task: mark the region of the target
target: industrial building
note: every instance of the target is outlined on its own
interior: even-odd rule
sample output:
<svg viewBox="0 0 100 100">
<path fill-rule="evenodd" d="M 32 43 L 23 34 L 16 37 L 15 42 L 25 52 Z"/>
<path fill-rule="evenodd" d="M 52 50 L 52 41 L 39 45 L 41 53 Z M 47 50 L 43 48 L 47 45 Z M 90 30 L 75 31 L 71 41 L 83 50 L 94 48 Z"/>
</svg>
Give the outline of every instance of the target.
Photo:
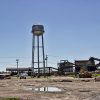
<svg viewBox="0 0 100 100">
<path fill-rule="evenodd" d="M 26 68 L 6 68 L 6 71 L 9 72 L 15 72 L 19 71 L 19 73 L 29 72 L 31 69 L 30 67 Z"/>
<path fill-rule="evenodd" d="M 0 79 L 10 79 L 11 78 L 9 73 L 1 73 L 0 75 Z"/>
<path fill-rule="evenodd" d="M 82 67 L 85 71 L 86 70 L 90 72 L 95 71 L 99 68 L 97 67 L 100 67 L 100 59 L 94 57 L 90 57 L 89 60 L 75 60 L 75 62 L 74 63 L 70 62 L 67 60 L 60 60 L 60 63 L 56 64 L 58 65 L 58 71 L 61 75 L 65 75 L 63 74 L 70 72 L 75 72 L 73 71 L 77 72 L 81 72 L 80 71 Z M 75 67 L 75 71 L 74 69 Z M 97 62 L 98 62 L 98 63 L 97 64 Z"/>
<path fill-rule="evenodd" d="M 64 75 L 69 73 L 72 72 L 70 73 L 75 72 L 80 72 L 81 68 L 84 68 L 85 70 L 90 72 L 95 71 L 100 67 L 100 63 L 100 59 L 92 57 L 90 57 L 89 60 L 75 60 L 75 62 L 74 63 L 70 62 L 67 60 L 59 60 L 61 61 L 57 64 L 57 68 L 49 67 L 45 67 L 45 73 L 46 77 L 48 75 L 54 75 L 56 73 L 60 75 Z M 28 75 L 32 75 L 33 70 L 32 67 L 23 68 L 19 68 L 15 67 L 17 68 L 6 68 L 6 71 L 11 73 L 15 73 L 17 74 L 20 73 L 18 74 L 23 73 L 27 73 Z M 39 74 L 43 76 L 44 74 L 44 67 L 41 67 L 37 68 L 39 67 L 35 68 L 34 66 L 34 75 L 37 76 L 38 76 L 38 72 L 39 70 Z M 98 61 L 99 61 L 99 63 L 96 63 L 95 60 Z M 75 71 L 74 69 L 75 67 Z"/>
<path fill-rule="evenodd" d="M 32 68 L 30 67 L 26 68 L 6 68 L 6 71 L 12 73 L 17 73 L 18 70 L 19 74 L 22 73 L 28 73 L 26 74 L 31 75 L 32 71 Z M 45 74 L 47 75 L 51 75 L 54 74 L 52 73 L 56 71 L 57 73 L 58 69 L 57 68 L 49 67 L 45 67 Z M 43 75 L 44 71 L 44 68 L 42 66 L 40 69 L 39 67 L 40 75 Z M 34 68 L 34 74 L 37 75 L 38 75 L 38 68 Z"/>
<path fill-rule="evenodd" d="M 75 71 L 78 72 L 79 72 L 82 67 L 84 67 L 87 71 L 91 72 L 92 71 L 98 70 L 96 69 L 100 66 L 100 59 L 92 57 L 90 57 L 89 60 L 75 60 Z M 95 61 L 99 61 L 99 63 L 96 64 Z"/>
<path fill-rule="evenodd" d="M 58 65 L 58 73 L 63 75 L 68 72 L 73 72 L 73 68 L 74 66 L 72 65 L 75 65 L 67 60 L 60 60 L 60 63 L 56 64 Z"/>
<path fill-rule="evenodd" d="M 86 70 L 91 71 L 95 71 L 96 69 L 95 64 L 92 64 L 94 63 L 88 60 L 76 60 L 75 63 L 75 71 L 78 72 L 79 72 L 81 67 L 84 67 Z"/>
</svg>

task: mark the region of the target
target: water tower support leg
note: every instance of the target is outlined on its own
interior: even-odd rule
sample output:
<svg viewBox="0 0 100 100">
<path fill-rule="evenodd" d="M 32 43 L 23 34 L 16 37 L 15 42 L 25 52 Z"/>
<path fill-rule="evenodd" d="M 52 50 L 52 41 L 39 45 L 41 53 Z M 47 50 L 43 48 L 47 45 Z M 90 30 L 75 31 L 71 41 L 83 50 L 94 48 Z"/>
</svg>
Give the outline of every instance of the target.
<svg viewBox="0 0 100 100">
<path fill-rule="evenodd" d="M 37 36 L 37 51 L 38 63 L 38 79 L 40 76 L 40 67 L 39 62 L 40 64 L 39 59 L 39 36 Z"/>
<path fill-rule="evenodd" d="M 35 35 L 33 35 L 32 40 L 32 69 L 31 78 L 33 76 L 34 78 L 34 59 L 35 47 Z"/>
<path fill-rule="evenodd" d="M 43 61 L 44 73 L 44 78 L 45 76 L 45 57 L 44 50 L 44 46 L 43 35 L 42 36 L 42 45 L 43 57 Z"/>
</svg>

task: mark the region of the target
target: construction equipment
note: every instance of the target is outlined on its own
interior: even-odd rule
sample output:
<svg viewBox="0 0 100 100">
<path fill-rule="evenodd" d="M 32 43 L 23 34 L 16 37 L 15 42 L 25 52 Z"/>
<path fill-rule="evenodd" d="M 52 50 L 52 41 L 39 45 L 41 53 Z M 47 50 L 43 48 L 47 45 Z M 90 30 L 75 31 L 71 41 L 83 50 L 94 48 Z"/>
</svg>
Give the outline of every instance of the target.
<svg viewBox="0 0 100 100">
<path fill-rule="evenodd" d="M 94 62 L 94 63 L 96 67 L 96 69 L 100 66 L 100 59 L 98 58 L 92 57 L 91 56 L 89 60 L 92 62 Z M 98 61 L 99 61 L 99 63 L 95 64 L 95 60 Z"/>
</svg>

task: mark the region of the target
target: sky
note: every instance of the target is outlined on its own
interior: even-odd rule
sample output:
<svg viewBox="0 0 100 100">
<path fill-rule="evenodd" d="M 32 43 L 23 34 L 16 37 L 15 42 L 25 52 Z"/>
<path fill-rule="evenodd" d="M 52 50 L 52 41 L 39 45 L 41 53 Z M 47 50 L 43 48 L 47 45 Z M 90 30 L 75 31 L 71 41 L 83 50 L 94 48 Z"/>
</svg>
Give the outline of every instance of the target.
<svg viewBox="0 0 100 100">
<path fill-rule="evenodd" d="M 48 56 L 48 66 L 57 67 L 57 64 L 60 60 L 65 59 L 74 62 L 74 60 L 85 59 L 89 59 L 90 56 L 92 56 L 100 58 L 100 46 L 99 42 L 100 32 L 100 0 L 0 0 L 0 71 L 5 70 L 6 67 L 16 67 L 16 59 L 19 59 L 19 66 L 22 67 L 30 67 L 31 65 L 32 45 L 32 38 L 31 29 L 33 24 L 40 24 L 44 25 L 45 31 L 44 36 L 45 48 L 45 52 Z"/>
</svg>

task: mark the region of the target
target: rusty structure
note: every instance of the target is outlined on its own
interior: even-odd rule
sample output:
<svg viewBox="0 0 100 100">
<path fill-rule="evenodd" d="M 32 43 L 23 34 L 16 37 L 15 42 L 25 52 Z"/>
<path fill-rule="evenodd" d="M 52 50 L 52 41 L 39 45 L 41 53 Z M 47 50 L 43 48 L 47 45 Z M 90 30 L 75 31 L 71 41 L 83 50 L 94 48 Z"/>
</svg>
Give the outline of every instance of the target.
<svg viewBox="0 0 100 100">
<path fill-rule="evenodd" d="M 100 66 L 100 59 L 94 57 L 90 57 L 89 60 L 75 60 L 75 71 L 78 72 L 80 71 L 81 67 L 84 67 L 87 71 L 91 72 L 92 71 L 98 70 L 96 69 Z M 96 64 L 95 61 L 98 61 L 99 63 Z"/>
<path fill-rule="evenodd" d="M 82 71 L 80 70 L 83 70 L 89 72 L 93 72 L 97 70 L 98 68 L 99 66 L 100 68 L 100 59 L 94 57 L 90 57 L 89 60 L 75 60 L 75 62 L 74 63 L 70 62 L 67 60 L 60 60 L 60 63 L 56 64 L 58 65 L 58 73 L 61 75 L 65 75 L 65 74 L 70 72 L 74 72 L 78 73 Z M 97 60 L 98 63 L 96 63 Z"/>
<path fill-rule="evenodd" d="M 56 64 L 58 65 L 58 72 L 60 75 L 64 75 L 68 72 L 73 72 L 73 65 L 75 65 L 67 60 L 60 60 L 60 63 Z"/>
</svg>

